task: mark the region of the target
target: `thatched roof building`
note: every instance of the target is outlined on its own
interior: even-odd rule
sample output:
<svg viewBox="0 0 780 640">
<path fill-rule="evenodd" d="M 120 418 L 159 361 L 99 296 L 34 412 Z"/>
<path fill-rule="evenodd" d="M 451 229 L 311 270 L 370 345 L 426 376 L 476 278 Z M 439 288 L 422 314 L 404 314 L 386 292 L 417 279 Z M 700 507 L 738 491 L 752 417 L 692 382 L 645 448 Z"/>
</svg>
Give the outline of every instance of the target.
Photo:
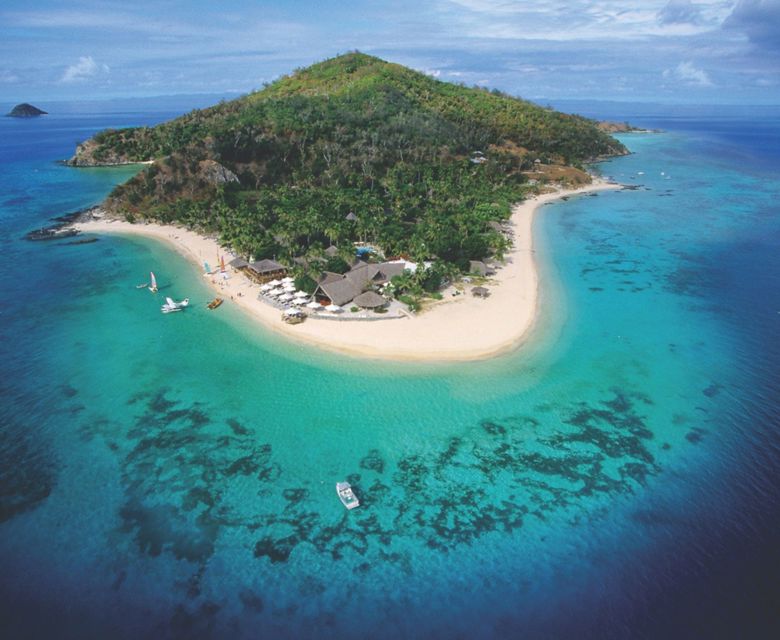
<svg viewBox="0 0 780 640">
<path fill-rule="evenodd" d="M 227 264 L 237 270 L 246 268 L 250 265 L 247 261 L 240 257 L 236 257 Z"/>
<path fill-rule="evenodd" d="M 341 306 L 351 301 L 362 292 L 362 288 L 353 282 L 346 278 L 342 277 L 341 279 L 333 281 L 322 281 L 314 292 L 315 299 L 321 300 L 325 297 L 332 304 Z"/>
<path fill-rule="evenodd" d="M 405 267 L 404 263 L 391 263 L 369 264 L 358 261 L 352 269 L 343 275 L 325 271 L 318 281 L 318 286 L 314 294 L 316 299 L 323 301 L 328 300 L 333 304 L 341 306 L 353 300 L 369 287 L 387 282 L 396 275 L 403 273 Z M 383 306 L 388 301 L 374 293 L 374 306 Z M 365 300 L 372 300 L 368 296 Z M 370 305 L 365 308 L 374 308 Z M 382 302 L 375 298 L 379 298 Z"/>
<path fill-rule="evenodd" d="M 359 295 L 352 300 L 353 304 L 363 308 L 367 308 L 371 309 L 378 308 L 388 305 L 388 300 L 373 291 L 368 291 Z"/>
<path fill-rule="evenodd" d="M 264 259 L 262 260 L 256 261 L 248 265 L 251 270 L 260 275 L 263 275 L 278 271 L 286 271 L 285 267 L 276 261 L 268 259 Z"/>
<path fill-rule="evenodd" d="M 275 278 L 286 275 L 287 271 L 286 267 L 273 260 L 267 259 L 263 259 L 247 265 L 246 269 L 246 273 L 250 275 L 255 279 L 260 282 L 266 281 Z"/>
</svg>

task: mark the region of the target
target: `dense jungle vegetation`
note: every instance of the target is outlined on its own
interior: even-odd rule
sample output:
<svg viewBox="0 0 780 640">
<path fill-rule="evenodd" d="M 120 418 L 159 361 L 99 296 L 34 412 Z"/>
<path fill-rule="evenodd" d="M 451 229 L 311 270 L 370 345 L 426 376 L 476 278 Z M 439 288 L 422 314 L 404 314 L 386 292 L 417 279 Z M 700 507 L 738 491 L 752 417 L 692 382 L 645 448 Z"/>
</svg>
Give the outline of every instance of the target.
<svg viewBox="0 0 780 640">
<path fill-rule="evenodd" d="M 586 161 L 625 152 L 624 147 L 590 120 L 557 112 L 494 91 L 453 85 L 361 53 L 349 53 L 300 70 L 242 98 L 191 113 L 155 127 L 104 131 L 80 146 L 71 162 L 78 165 L 155 160 L 153 164 L 111 194 L 105 206 L 131 220 L 145 218 L 180 223 L 219 235 L 224 243 L 246 257 L 291 260 L 296 257 L 315 258 L 333 244 L 348 258 L 354 241 L 376 244 L 385 254 L 431 259 L 465 270 L 469 260 L 503 253 L 508 242 L 492 223 L 508 219 L 511 204 L 523 199 L 545 173 L 539 170 L 547 166 L 581 168 Z M 573 169 L 570 175 L 586 180 L 586 175 Z"/>
</svg>

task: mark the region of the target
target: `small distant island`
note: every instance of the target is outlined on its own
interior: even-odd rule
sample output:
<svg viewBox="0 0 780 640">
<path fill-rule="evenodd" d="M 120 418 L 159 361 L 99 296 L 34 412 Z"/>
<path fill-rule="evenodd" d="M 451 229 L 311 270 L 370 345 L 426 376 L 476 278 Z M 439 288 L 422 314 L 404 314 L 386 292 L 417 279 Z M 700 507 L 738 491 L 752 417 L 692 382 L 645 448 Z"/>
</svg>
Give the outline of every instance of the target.
<svg viewBox="0 0 780 640">
<path fill-rule="evenodd" d="M 22 118 L 35 117 L 48 114 L 46 112 L 28 103 L 22 103 L 15 106 L 7 115 L 7 117 L 17 117 Z"/>
<path fill-rule="evenodd" d="M 356 51 L 287 75 L 255 93 L 151 127 L 104 131 L 79 145 L 68 164 L 83 167 L 145 163 L 150 165 L 114 190 L 81 230 L 147 234 L 166 240 L 200 264 L 228 251 L 237 267 L 262 282 L 268 265 L 294 282 L 294 289 L 329 307 L 341 307 L 346 317 L 357 317 L 366 293 L 380 317 L 400 317 L 386 308 L 429 312 L 392 330 L 387 323 L 308 322 L 293 329 L 296 336 L 335 348 L 391 357 L 449 359 L 485 357 L 517 344 L 536 316 L 536 281 L 530 233 L 533 210 L 560 196 L 613 187 L 593 180 L 586 163 L 627 153 L 626 148 L 595 121 L 547 109 L 495 90 L 451 84 Z M 279 329 L 278 310 L 257 302 L 257 289 L 232 290 L 235 301 Z M 215 281 L 225 294 L 245 278 Z"/>
</svg>

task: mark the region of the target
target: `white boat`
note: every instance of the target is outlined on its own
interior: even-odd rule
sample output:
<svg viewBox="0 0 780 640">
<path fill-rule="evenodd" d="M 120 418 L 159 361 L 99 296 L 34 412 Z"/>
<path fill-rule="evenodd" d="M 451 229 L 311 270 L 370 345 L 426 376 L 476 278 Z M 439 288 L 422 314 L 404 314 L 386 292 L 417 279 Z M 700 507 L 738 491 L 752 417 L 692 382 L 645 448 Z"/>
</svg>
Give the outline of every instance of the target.
<svg viewBox="0 0 780 640">
<path fill-rule="evenodd" d="M 353 509 L 359 506 L 359 501 L 352 490 L 351 485 L 347 482 L 338 482 L 336 486 L 337 493 L 343 505 L 349 510 Z"/>
<path fill-rule="evenodd" d="M 156 278 L 153 272 L 150 272 L 150 286 L 148 287 L 151 292 L 156 293 L 158 290 L 156 279 Z"/>
<path fill-rule="evenodd" d="M 161 311 L 164 313 L 169 313 L 182 310 L 189 305 L 189 298 L 186 298 L 180 302 L 176 302 L 171 298 L 166 296 L 166 303 L 161 306 Z"/>
</svg>

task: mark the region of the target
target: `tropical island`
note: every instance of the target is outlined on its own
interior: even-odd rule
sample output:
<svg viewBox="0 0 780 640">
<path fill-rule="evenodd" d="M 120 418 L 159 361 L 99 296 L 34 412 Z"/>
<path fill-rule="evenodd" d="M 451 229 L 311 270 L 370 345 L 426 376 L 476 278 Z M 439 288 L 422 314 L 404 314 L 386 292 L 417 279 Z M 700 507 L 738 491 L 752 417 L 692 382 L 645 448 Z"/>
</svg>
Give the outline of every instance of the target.
<svg viewBox="0 0 780 640">
<path fill-rule="evenodd" d="M 516 345 L 534 321 L 536 305 L 536 272 L 531 253 L 531 220 L 535 206 L 566 194 L 602 188 L 586 171 L 587 163 L 628 151 L 595 121 L 557 112 L 498 92 L 450 84 L 361 53 L 349 53 L 300 70 L 242 98 L 190 113 L 159 126 L 104 131 L 77 147 L 71 166 L 91 166 L 148 163 L 134 178 L 112 190 L 95 220 L 80 224 L 80 230 L 152 234 L 170 242 L 199 263 L 227 250 L 234 256 L 233 267 L 249 276 L 214 283 L 273 327 L 329 347 L 378 356 L 444 359 L 482 357 Z M 311 322 L 291 328 L 282 324 L 277 309 L 256 299 L 260 285 L 284 273 L 298 292 L 356 311 L 355 299 L 396 301 L 410 312 L 428 310 L 414 318 L 391 323 Z M 464 281 L 484 286 L 481 300 L 469 295 Z M 386 311 L 386 304 L 373 304 L 377 316 Z"/>
<path fill-rule="evenodd" d="M 22 103 L 15 106 L 7 115 L 7 117 L 21 117 L 19 118 L 35 117 L 48 114 L 46 112 L 28 103 Z"/>
</svg>

